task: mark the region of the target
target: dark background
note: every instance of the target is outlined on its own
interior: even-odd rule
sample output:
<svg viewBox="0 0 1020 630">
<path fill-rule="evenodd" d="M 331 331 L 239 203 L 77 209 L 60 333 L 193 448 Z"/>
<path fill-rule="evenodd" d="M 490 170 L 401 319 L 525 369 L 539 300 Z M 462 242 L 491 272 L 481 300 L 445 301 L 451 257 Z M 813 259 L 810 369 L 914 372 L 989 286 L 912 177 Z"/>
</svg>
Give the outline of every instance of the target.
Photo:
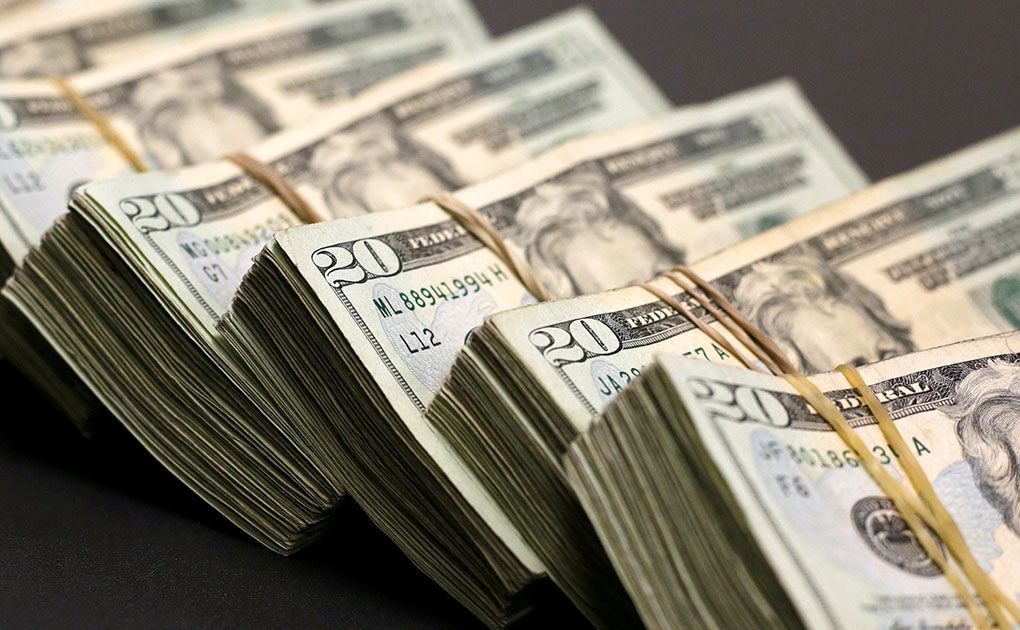
<svg viewBox="0 0 1020 630">
<path fill-rule="evenodd" d="M 132 445 L 86 443 L 5 365 L 0 371 L 6 413 L 0 423 L 0 627 L 154 626 L 159 627 L 326 626 L 367 628 L 472 626 L 472 618 L 420 573 L 350 504 L 337 532 L 290 559 L 279 557 L 249 541 Z M 886 177 L 1020 124 L 1020 3 L 1013 1 L 975 3 L 955 2 L 815 0 L 743 3 L 714 0 L 606 0 L 591 3 L 610 29 L 676 104 L 706 100 L 784 76 L 793 76 L 851 154 L 874 180 Z M 497 35 L 573 5 L 561 0 L 475 0 L 490 29 Z M 577 618 L 561 609 L 537 620 L 531 625 L 573 625 Z"/>
</svg>

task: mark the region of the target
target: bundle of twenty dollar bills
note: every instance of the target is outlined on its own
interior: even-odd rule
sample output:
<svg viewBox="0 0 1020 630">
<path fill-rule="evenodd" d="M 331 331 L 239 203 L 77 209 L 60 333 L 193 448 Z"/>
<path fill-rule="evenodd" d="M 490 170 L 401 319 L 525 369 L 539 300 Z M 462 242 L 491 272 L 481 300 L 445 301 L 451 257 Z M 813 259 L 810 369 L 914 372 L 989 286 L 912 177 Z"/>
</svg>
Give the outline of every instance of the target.
<svg viewBox="0 0 1020 630">
<path fill-rule="evenodd" d="M 775 531 L 763 528 L 714 447 L 696 433 L 718 418 L 695 409 L 687 374 L 773 391 L 784 385 L 728 367 L 735 359 L 639 284 L 649 280 L 716 327 L 709 314 L 660 273 L 688 263 L 773 337 L 802 372 L 821 373 L 844 361 L 860 364 L 1016 328 L 1020 318 L 1016 246 L 1020 229 L 1020 129 L 872 187 L 789 79 L 674 110 L 589 11 L 573 10 L 491 41 L 465 0 L 227 1 L 122 1 L 75 9 L 43 27 L 32 5 L 16 9 L 0 43 L 0 134 L 0 244 L 3 248 L 2 351 L 88 431 L 97 412 L 113 415 L 168 469 L 240 528 L 271 549 L 292 553 L 328 530 L 334 508 L 348 493 L 419 567 L 488 625 L 500 626 L 522 618 L 539 600 L 547 575 L 595 625 L 846 624 L 905 615 L 940 624 L 961 610 L 936 574 L 927 590 L 906 578 L 897 599 L 870 587 L 886 567 L 853 577 L 855 600 L 831 602 L 844 583 L 797 566 L 802 549 L 839 543 L 843 530 L 776 550 Z M 446 191 L 485 216 L 556 300 L 538 304 L 501 258 L 426 197 Z M 242 149 L 286 180 L 323 221 L 309 225 L 262 183 L 223 156 Z M 57 75 L 90 103 L 153 172 L 133 174 L 128 161 L 48 78 Z M 812 477 L 810 517 L 833 523 L 848 509 Z M 795 459 L 762 478 L 798 493 Z M 892 522 L 883 497 L 872 497 L 872 512 L 848 517 Z M 889 365 L 918 368 L 945 358 L 920 352 Z M 999 336 L 951 354 L 977 355 L 1012 338 Z M 741 444 L 745 466 L 765 451 Z M 705 537 L 676 541 L 695 528 Z M 700 359 L 655 358 L 661 352 Z"/>
<path fill-rule="evenodd" d="M 70 191 L 83 182 L 132 172 L 129 162 L 72 105 L 48 76 L 61 76 L 101 113 L 150 168 L 172 167 L 199 162 L 244 148 L 274 132 L 349 99 L 392 74 L 437 57 L 467 53 L 483 46 L 488 36 L 470 5 L 459 0 L 356 0 L 333 3 L 249 1 L 198 0 L 186 2 L 123 2 L 108 6 L 101 3 L 52 23 L 34 18 L 0 33 L 0 162 L 4 171 L 0 193 L 0 277 L 6 279 L 55 220 L 66 212 Z M 8 308 L 0 308 L 5 355 L 16 357 L 22 366 L 86 433 L 98 405 L 37 339 L 30 326 Z M 229 30 L 211 29 L 211 25 L 230 24 Z M 95 64 L 117 58 L 120 63 Z"/>
<path fill-rule="evenodd" d="M 648 628 L 707 627 L 971 627 L 971 622 L 941 570 L 921 546 L 894 505 L 863 468 L 853 451 L 783 378 L 665 354 L 606 408 L 589 432 L 571 447 L 565 464 L 569 479 Z M 1012 598 L 1020 591 L 1020 492 L 1016 465 L 1020 444 L 1020 333 L 1013 332 L 904 355 L 861 367 L 861 377 L 884 403 L 910 450 L 963 534 L 978 564 Z M 901 454 L 889 444 L 857 394 L 841 374 L 827 372 L 811 379 L 843 412 L 879 462 L 902 479 Z"/>
</svg>

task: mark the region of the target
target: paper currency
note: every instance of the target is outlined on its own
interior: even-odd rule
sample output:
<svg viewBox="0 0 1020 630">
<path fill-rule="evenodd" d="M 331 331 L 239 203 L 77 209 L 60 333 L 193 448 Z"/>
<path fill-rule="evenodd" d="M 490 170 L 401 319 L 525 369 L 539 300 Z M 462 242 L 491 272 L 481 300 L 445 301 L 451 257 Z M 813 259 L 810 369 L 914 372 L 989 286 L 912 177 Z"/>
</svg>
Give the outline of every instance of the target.
<svg viewBox="0 0 1020 630">
<path fill-rule="evenodd" d="M 38 19 L 51 10 L 65 8 L 72 0 L 0 0 L 0 17 L 10 22 L 16 19 Z M 126 0 L 124 4 L 129 5 L 135 2 L 135 0 Z"/>
<path fill-rule="evenodd" d="M 0 0 L 0 16 L 10 15 L 25 9 L 24 4 L 29 0 Z"/>
<path fill-rule="evenodd" d="M 323 7 L 250 22 L 227 33 L 216 31 L 191 40 L 185 49 L 146 55 L 135 60 L 76 74 L 68 79 L 152 168 L 177 167 L 218 157 L 246 147 L 289 125 L 305 122 L 312 115 L 355 94 L 398 71 L 444 55 L 462 53 L 481 47 L 486 34 L 467 0 L 354 0 L 327 4 Z M 16 265 L 57 217 L 65 212 L 70 191 L 80 183 L 131 172 L 128 162 L 74 107 L 50 80 L 13 81 L 0 83 L 0 242 Z"/>
<path fill-rule="evenodd" d="M 0 79 L 63 76 L 100 65 L 151 55 L 168 46 L 180 45 L 187 38 L 217 27 L 238 25 L 251 18 L 290 9 L 311 8 L 320 3 L 313 0 L 118 0 L 82 3 L 65 2 L 68 6 L 52 6 L 61 3 L 47 2 L 45 8 L 30 9 L 28 1 L 21 4 L 26 10 L 9 19 L 0 35 Z"/>
<path fill-rule="evenodd" d="M 176 166 L 229 153 L 289 123 L 304 121 L 309 113 L 346 100 L 393 73 L 434 57 L 473 50 L 481 45 L 486 35 L 469 3 L 459 0 L 369 0 L 327 4 L 301 12 L 279 13 L 270 19 L 250 20 L 228 32 L 216 30 L 170 51 L 156 51 L 172 33 L 163 31 L 130 38 L 133 49 L 145 44 L 147 52 L 128 62 L 73 75 L 68 79 L 110 122 L 151 167 Z M 96 127 L 78 113 L 50 81 L 0 81 L 0 278 L 6 279 L 39 237 L 66 209 L 71 190 L 84 181 L 131 171 L 126 158 L 102 138 Z M 267 13 L 272 3 L 209 3 L 114 3 L 67 13 L 60 25 L 78 24 L 78 31 L 36 29 L 30 32 L 62 33 L 78 42 L 113 31 L 126 38 L 131 28 L 142 29 L 156 18 L 145 7 L 157 17 L 196 20 L 201 12 L 219 23 L 236 14 Z M 82 388 L 75 382 L 53 377 L 43 364 L 60 360 L 47 353 L 26 323 L 6 316 L 0 324 L 4 346 L 34 348 L 34 352 L 10 353 L 23 372 L 61 405 L 65 414 L 87 434 L 99 404 L 81 399 Z M 24 29 L 13 28 L 14 37 L 25 35 Z"/>
<path fill-rule="evenodd" d="M 1020 225 L 1020 131 L 1012 131 L 781 226 L 692 265 L 699 274 L 710 280 L 781 347 L 801 370 L 811 373 L 829 369 L 841 362 L 863 363 L 920 348 L 1015 329 L 1015 300 L 1011 297 L 1018 267 L 1013 233 Z M 718 362 L 737 363 L 726 351 L 641 287 L 633 287 L 496 314 L 472 336 L 433 403 L 429 418 L 492 491 L 559 582 L 572 584 L 599 614 L 611 615 L 615 609 L 605 605 L 607 582 L 593 571 L 596 542 L 564 478 L 560 460 L 570 442 L 587 428 L 590 418 L 640 373 L 658 352 L 667 351 Z M 662 278 L 653 284 L 680 299 L 698 314 L 705 312 L 673 283 Z"/>
<path fill-rule="evenodd" d="M 92 389 L 162 462 L 241 527 L 274 549 L 287 552 L 306 542 L 352 479 L 347 455 L 330 421 L 300 389 L 274 398 L 249 379 L 262 368 L 224 343 L 215 328 L 252 256 L 279 229 L 298 222 L 283 203 L 232 164 L 217 161 L 192 168 L 87 184 L 74 195 L 71 214 L 59 219 L 4 292 L 34 322 Z M 567 138 L 640 118 L 664 109 L 664 99 L 588 12 L 574 11 L 512 34 L 484 52 L 405 75 L 317 118 L 313 124 L 275 136 L 247 151 L 283 174 L 320 213 L 339 216 L 382 209 L 497 172 Z M 490 625 L 518 618 L 531 605 L 528 587 L 542 569 L 509 526 L 493 530 L 468 500 L 458 495 L 436 504 L 416 498 L 366 493 L 353 493 L 415 561 Z M 423 471 L 413 464 L 379 483 L 412 484 L 406 477 Z M 442 483 L 422 477 L 415 484 Z"/>
<path fill-rule="evenodd" d="M 457 537 L 461 518 L 476 524 L 469 545 L 495 538 L 497 546 L 485 555 L 523 554 L 515 529 L 462 460 L 425 420 L 423 413 L 469 333 L 489 314 L 527 303 L 531 298 L 500 261 L 435 205 L 422 206 L 297 228 L 278 234 L 249 273 L 220 329 L 255 382 L 272 398 L 306 410 L 314 426 L 334 426 L 347 458 L 352 494 L 370 505 L 368 512 L 400 541 L 410 531 L 443 541 L 444 548 L 465 547 Z M 486 214 L 543 274 L 547 287 L 566 294 L 645 279 L 682 258 L 684 248 L 704 251 L 738 239 L 759 224 L 799 214 L 860 187 L 864 180 L 791 83 L 782 82 L 563 146 L 484 183 L 458 192 L 457 197 Z M 727 179 L 758 181 L 757 172 L 793 169 L 764 190 L 748 186 L 742 199 L 720 197 L 711 212 L 697 192 L 717 182 L 728 190 Z M 421 504 L 455 506 L 423 519 Z M 688 204 L 663 202 L 688 196 L 698 201 L 700 222 Z M 425 555 L 404 542 L 412 558 Z M 610 268 L 619 261 L 623 273 Z M 361 393 L 348 392 L 353 382 Z"/>
<path fill-rule="evenodd" d="M 782 378 L 670 356 L 662 356 L 631 389 L 619 396 L 568 452 L 565 469 L 648 628 L 711 625 L 720 627 L 805 625 L 814 628 L 871 627 L 969 627 L 972 621 L 939 569 L 918 542 L 895 507 L 861 466 L 856 455 Z M 1020 474 L 1016 468 L 1020 414 L 1020 335 L 1012 333 L 901 356 L 861 368 L 861 376 L 886 406 L 905 441 L 962 532 L 977 562 L 1007 594 L 1020 593 Z M 841 410 L 877 459 L 907 484 L 896 449 L 888 444 L 866 407 L 842 375 L 830 373 L 811 378 Z"/>
</svg>

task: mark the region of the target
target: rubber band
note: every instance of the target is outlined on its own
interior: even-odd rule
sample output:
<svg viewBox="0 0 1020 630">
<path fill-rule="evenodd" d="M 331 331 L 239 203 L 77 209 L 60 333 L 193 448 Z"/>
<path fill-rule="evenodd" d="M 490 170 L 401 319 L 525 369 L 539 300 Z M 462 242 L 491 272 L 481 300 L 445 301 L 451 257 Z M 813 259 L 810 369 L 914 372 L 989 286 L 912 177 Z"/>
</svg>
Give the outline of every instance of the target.
<svg viewBox="0 0 1020 630">
<path fill-rule="evenodd" d="M 752 342 L 740 325 L 732 321 L 703 294 L 698 296 L 698 288 L 690 285 L 690 281 L 674 271 L 663 274 L 690 295 L 711 315 L 755 357 L 757 361 L 752 363 L 755 370 L 766 371 L 761 369 L 762 365 L 772 373 L 777 373 L 779 368 L 769 356 L 760 352 L 756 344 Z"/>
<path fill-rule="evenodd" d="M 149 170 L 142 158 L 120 133 L 116 130 L 110 120 L 89 103 L 85 97 L 72 85 L 65 79 L 57 77 L 52 79 L 52 82 L 66 99 L 98 131 L 105 140 L 115 148 L 136 171 L 143 172 Z"/>
<path fill-rule="evenodd" d="M 697 317 L 681 302 L 664 291 L 649 283 L 639 285 L 664 303 L 671 307 L 684 317 L 700 331 L 733 356 L 746 368 L 750 368 L 755 363 L 746 359 L 740 351 L 717 331 Z"/>
<path fill-rule="evenodd" d="M 528 263 L 511 249 L 489 220 L 479 212 L 448 193 L 444 192 L 426 197 L 422 202 L 431 202 L 435 204 L 457 221 L 462 227 L 478 239 L 504 263 L 532 295 L 541 301 L 548 301 L 556 298 L 539 281 Z"/>
<path fill-rule="evenodd" d="M 674 272 L 682 274 L 702 290 L 712 300 L 749 335 L 756 340 L 758 344 L 769 356 L 782 373 L 788 373 L 797 371 L 795 367 L 788 359 L 771 338 L 751 323 L 738 308 L 717 290 L 713 285 L 702 278 L 688 267 L 681 265 L 675 268 Z"/>
<path fill-rule="evenodd" d="M 256 180 L 268 189 L 276 196 L 303 222 L 307 224 L 321 222 L 331 218 L 320 213 L 314 208 L 271 166 L 244 152 L 238 152 L 223 157 L 239 167 L 247 174 Z"/>
</svg>

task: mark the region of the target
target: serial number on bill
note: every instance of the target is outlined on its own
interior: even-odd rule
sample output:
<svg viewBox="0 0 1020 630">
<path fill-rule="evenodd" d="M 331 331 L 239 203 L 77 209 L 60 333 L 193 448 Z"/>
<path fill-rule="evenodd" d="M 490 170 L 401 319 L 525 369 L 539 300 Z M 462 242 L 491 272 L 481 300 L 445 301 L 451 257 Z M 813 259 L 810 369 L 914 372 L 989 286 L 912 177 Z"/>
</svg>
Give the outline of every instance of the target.
<svg viewBox="0 0 1020 630">
<path fill-rule="evenodd" d="M 509 274 L 499 265 L 493 264 L 484 270 L 472 272 L 435 283 L 399 292 L 395 299 L 384 295 L 373 300 L 378 313 L 383 318 L 434 306 L 442 302 L 462 299 L 479 292 L 484 288 L 494 286 L 510 280 Z"/>
</svg>

